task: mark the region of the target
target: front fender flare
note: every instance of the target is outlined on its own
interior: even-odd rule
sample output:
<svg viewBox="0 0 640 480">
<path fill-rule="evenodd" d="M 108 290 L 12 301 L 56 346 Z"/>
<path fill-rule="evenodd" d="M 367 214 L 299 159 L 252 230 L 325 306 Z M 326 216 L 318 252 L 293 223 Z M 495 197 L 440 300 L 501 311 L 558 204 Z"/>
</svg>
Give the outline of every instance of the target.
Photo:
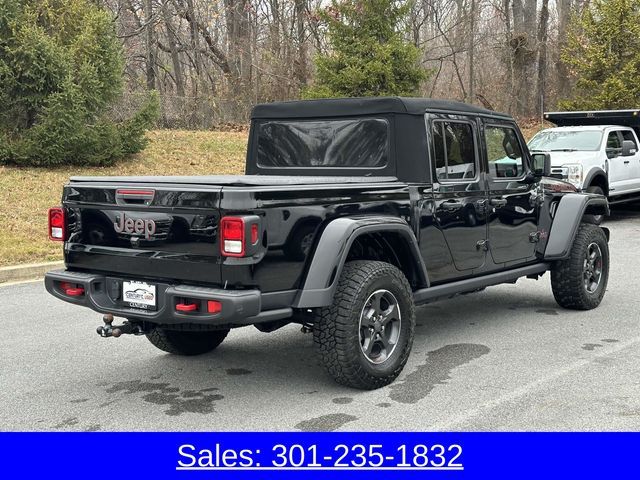
<svg viewBox="0 0 640 480">
<path fill-rule="evenodd" d="M 544 260 L 562 260 L 568 258 L 577 232 L 584 215 L 588 207 L 600 207 L 609 215 L 609 207 L 607 199 L 602 195 L 583 193 L 571 193 L 563 196 L 557 206 L 545 251 Z"/>
<path fill-rule="evenodd" d="M 425 286 L 429 285 L 427 271 L 419 249 L 417 240 L 410 226 L 403 220 L 396 217 L 379 216 L 375 217 L 341 217 L 330 222 L 323 231 L 314 253 L 302 287 L 299 292 L 294 303 L 294 308 L 311 308 L 327 306 L 332 303 L 339 279 L 351 247 L 356 238 L 361 235 L 374 232 L 391 232 L 399 234 L 405 243 L 416 264 L 422 282 Z"/>
<path fill-rule="evenodd" d="M 583 189 L 585 190 L 591 186 L 591 183 L 596 176 L 600 176 L 604 177 L 608 184 L 608 178 L 607 174 L 604 170 L 599 167 L 594 167 L 589 170 L 583 182 Z"/>
</svg>

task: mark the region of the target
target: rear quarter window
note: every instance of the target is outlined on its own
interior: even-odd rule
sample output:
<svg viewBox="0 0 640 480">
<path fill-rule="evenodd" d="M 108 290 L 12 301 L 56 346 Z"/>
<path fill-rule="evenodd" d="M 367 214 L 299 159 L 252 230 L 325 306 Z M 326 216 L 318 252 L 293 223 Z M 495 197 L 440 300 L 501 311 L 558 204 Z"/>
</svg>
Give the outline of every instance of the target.
<svg viewBox="0 0 640 480">
<path fill-rule="evenodd" d="M 434 161 L 436 176 L 439 181 L 456 181 L 475 178 L 477 173 L 473 126 L 469 123 L 437 120 L 432 123 L 431 133 L 433 140 Z"/>
<path fill-rule="evenodd" d="M 353 119 L 294 120 L 267 120 L 257 123 L 257 165 L 261 168 L 384 168 L 389 160 L 389 123 L 386 119 L 376 118 L 359 118 Z"/>
</svg>

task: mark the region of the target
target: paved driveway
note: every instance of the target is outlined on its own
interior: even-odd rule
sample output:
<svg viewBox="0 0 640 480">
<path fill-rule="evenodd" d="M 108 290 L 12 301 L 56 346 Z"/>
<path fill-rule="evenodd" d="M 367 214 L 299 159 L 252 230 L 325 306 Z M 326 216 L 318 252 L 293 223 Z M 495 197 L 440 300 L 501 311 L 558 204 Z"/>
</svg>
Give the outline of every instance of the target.
<svg viewBox="0 0 640 480">
<path fill-rule="evenodd" d="M 336 386 L 323 372 L 314 355 L 311 335 L 304 335 L 293 325 L 267 335 L 250 327 L 233 331 L 218 350 L 202 357 L 180 358 L 157 351 L 144 337 L 98 338 L 94 328 L 101 323 L 99 314 L 58 301 L 46 293 L 41 282 L 0 287 L 0 429 L 5 430 L 489 430 L 640 430 L 640 209 L 618 210 L 610 221 L 612 264 L 608 291 L 600 308 L 587 312 L 565 311 L 554 303 L 547 274 L 541 281 L 526 280 L 418 308 L 417 336 L 411 357 L 401 377 L 391 386 L 369 393 Z"/>
</svg>

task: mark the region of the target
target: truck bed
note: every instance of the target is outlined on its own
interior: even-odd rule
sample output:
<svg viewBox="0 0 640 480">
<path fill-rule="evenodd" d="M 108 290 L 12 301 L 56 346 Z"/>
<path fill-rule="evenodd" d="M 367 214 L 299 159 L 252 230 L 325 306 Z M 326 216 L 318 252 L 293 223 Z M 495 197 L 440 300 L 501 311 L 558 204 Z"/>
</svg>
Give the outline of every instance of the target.
<svg viewBox="0 0 640 480">
<path fill-rule="evenodd" d="M 65 245 L 65 261 L 68 268 L 136 279 L 172 281 L 217 287 L 237 285 L 244 287 L 260 286 L 264 291 L 291 290 L 297 287 L 304 265 L 304 255 L 297 255 L 293 258 L 284 254 L 300 242 L 303 234 L 313 233 L 329 220 L 345 215 L 365 214 L 409 215 L 405 205 L 409 202 L 408 186 L 391 176 L 315 176 L 222 175 L 218 176 L 162 176 L 72 177 L 65 188 L 63 201 L 68 217 L 68 240 Z M 267 252 L 249 258 L 238 260 L 221 257 L 218 227 L 222 216 L 244 214 L 259 215 Z"/>
</svg>

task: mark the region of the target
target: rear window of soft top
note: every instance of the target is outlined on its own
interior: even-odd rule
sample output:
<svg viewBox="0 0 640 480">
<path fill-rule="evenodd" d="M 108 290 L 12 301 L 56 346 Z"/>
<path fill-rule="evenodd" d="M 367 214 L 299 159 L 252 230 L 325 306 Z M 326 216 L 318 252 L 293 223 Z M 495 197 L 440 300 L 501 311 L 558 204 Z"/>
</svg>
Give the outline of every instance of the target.
<svg viewBox="0 0 640 480">
<path fill-rule="evenodd" d="M 262 120 L 257 125 L 257 165 L 262 168 L 381 168 L 387 166 L 389 154 L 389 122 L 382 118 L 353 118 L 347 119 L 300 120 Z"/>
</svg>

